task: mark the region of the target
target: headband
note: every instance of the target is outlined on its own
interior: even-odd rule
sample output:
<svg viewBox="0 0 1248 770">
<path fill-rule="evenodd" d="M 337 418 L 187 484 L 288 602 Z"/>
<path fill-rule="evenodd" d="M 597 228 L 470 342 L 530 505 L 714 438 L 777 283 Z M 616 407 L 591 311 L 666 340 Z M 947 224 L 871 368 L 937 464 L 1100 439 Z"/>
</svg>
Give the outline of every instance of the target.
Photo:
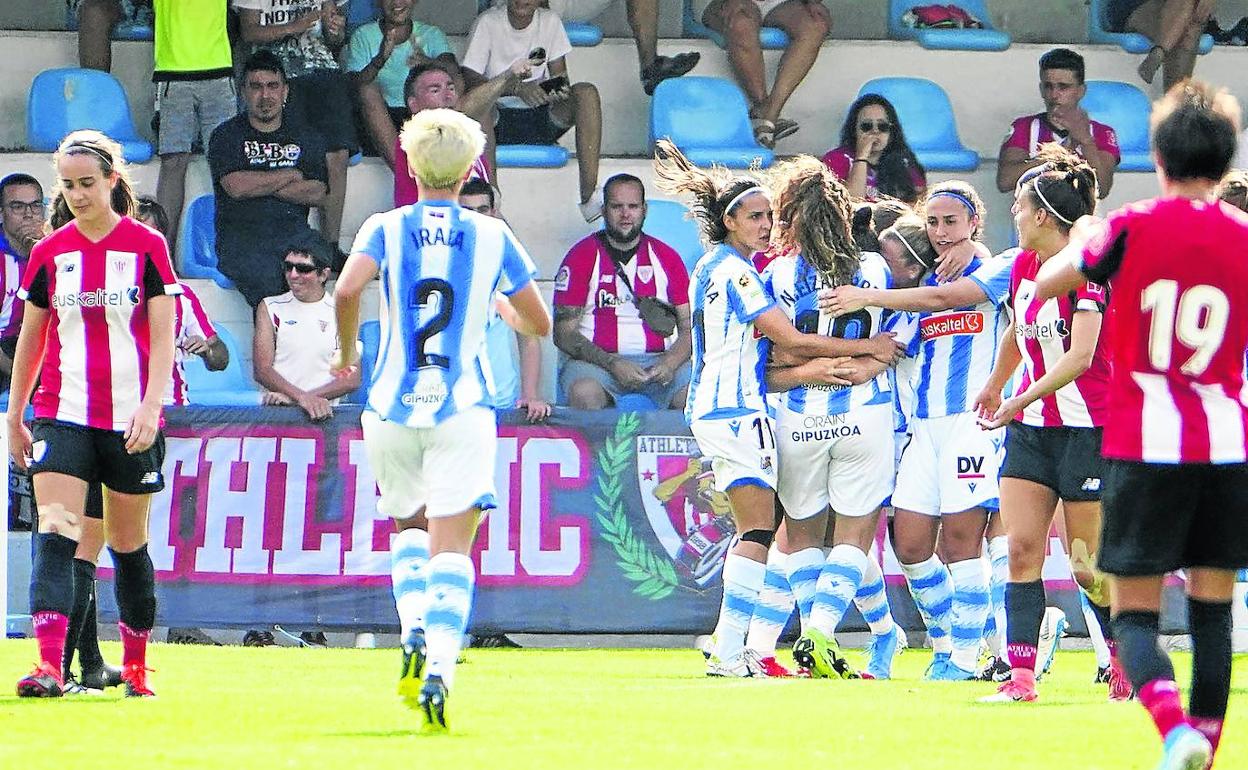
<svg viewBox="0 0 1248 770">
<path fill-rule="evenodd" d="M 768 192 L 761 186 L 755 185 L 745 189 L 732 198 L 725 207 L 724 212 L 728 213 L 747 196 L 756 193 L 760 193 L 766 196 Z"/>
<path fill-rule="evenodd" d="M 916 262 L 929 269 L 933 266 L 919 256 L 916 251 L 906 239 L 906 238 L 893 228 L 890 228 L 881 234 L 886 234 L 900 241 Z"/>
<path fill-rule="evenodd" d="M 943 196 L 953 198 L 963 204 L 968 210 L 971 216 L 978 216 L 978 212 L 975 206 L 969 198 L 959 193 L 949 190 L 940 190 L 929 194 L 928 199 Z"/>
<path fill-rule="evenodd" d="M 72 150 L 79 149 L 83 149 L 95 154 L 103 160 L 111 167 L 114 163 L 113 158 L 108 154 L 102 150 L 93 146 L 79 142 L 74 142 L 66 147 L 64 151 L 68 153 Z"/>
<path fill-rule="evenodd" d="M 1038 184 L 1039 179 L 1034 182 L 1032 188 L 1043 205 L 1045 209 L 1055 216 L 1059 220 L 1069 226 L 1073 226 L 1074 222 L 1061 214 L 1057 210 L 1045 197 Z"/>
</svg>

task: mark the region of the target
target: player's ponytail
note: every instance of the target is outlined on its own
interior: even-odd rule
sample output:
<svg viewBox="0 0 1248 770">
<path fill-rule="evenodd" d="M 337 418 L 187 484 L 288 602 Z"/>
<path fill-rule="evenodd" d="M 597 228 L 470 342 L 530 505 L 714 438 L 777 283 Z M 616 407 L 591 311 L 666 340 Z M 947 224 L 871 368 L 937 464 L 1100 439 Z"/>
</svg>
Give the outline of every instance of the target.
<svg viewBox="0 0 1248 770">
<path fill-rule="evenodd" d="M 98 162 L 105 178 L 116 173 L 116 181 L 111 194 L 110 204 L 114 211 L 123 216 L 133 216 L 137 209 L 137 199 L 130 181 L 120 145 L 99 131 L 91 130 L 77 130 L 66 136 L 53 156 L 54 167 L 63 157 L 70 155 L 88 155 Z M 50 219 L 51 227 L 57 229 L 75 218 L 68 205 L 59 180 L 53 192 Z"/>
<path fill-rule="evenodd" d="M 775 221 L 773 240 L 781 251 L 801 253 L 823 278 L 834 285 L 851 283 L 860 265 L 860 252 L 852 233 L 853 209 L 849 193 L 822 161 L 808 155 L 800 155 L 779 163 L 769 172 L 774 204 Z"/>
<path fill-rule="evenodd" d="M 1042 146 L 1036 156 L 1043 163 L 1024 174 L 1019 183 L 1017 195 L 1029 195 L 1033 206 L 1050 214 L 1056 227 L 1063 233 L 1067 233 L 1078 219 L 1095 211 L 1098 194 L 1098 185 L 1095 170 L 1081 157 L 1058 144 L 1052 143 Z"/>
<path fill-rule="evenodd" d="M 693 218 L 698 224 L 702 235 L 710 244 L 722 244 L 730 234 L 723 218 L 744 198 L 743 194 L 755 188 L 761 189 L 760 181 L 748 176 L 734 176 L 724 167 L 714 163 L 709 171 L 696 167 L 670 140 L 661 139 L 656 142 L 654 165 L 658 187 L 667 192 L 692 198 L 690 209 Z"/>
</svg>

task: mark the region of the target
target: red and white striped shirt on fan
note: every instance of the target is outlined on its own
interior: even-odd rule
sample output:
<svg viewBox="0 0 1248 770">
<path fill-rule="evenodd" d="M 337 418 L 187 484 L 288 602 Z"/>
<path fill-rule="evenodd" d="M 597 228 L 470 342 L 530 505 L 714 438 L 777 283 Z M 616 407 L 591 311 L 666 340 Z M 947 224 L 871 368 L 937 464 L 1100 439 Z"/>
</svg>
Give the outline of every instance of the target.
<svg viewBox="0 0 1248 770">
<path fill-rule="evenodd" d="M 1041 263 L 1035 251 L 1021 251 L 1016 258 L 1011 272 L 1011 308 L 1015 335 L 1023 360 L 1023 373 L 1016 392 L 1021 393 L 1046 374 L 1070 348 L 1074 317 L 1077 312 L 1085 311 L 1104 313 L 1108 295 L 1104 286 L 1089 282 L 1073 293 L 1040 302 L 1035 299 L 1035 279 Z M 1090 428 L 1105 426 L 1108 412 L 1108 388 L 1110 369 L 1107 329 L 1102 327 L 1091 365 L 1084 373 L 1052 394 L 1032 403 L 1016 419 L 1029 426 Z"/>
<path fill-rule="evenodd" d="M 33 399 L 36 418 L 47 418 L 104 430 L 124 431 L 141 402 L 148 377 L 150 342 L 147 302 L 152 296 L 180 294 L 181 288 L 174 273 L 165 240 L 158 232 L 126 216 L 98 243 L 82 235 L 72 220 L 34 246 L 18 297 L 50 311 L 46 349 L 38 388 Z"/>
<path fill-rule="evenodd" d="M 1103 454 L 1110 458 L 1159 464 L 1219 464 L 1248 462 L 1248 394 L 1245 390 L 1245 350 L 1248 346 L 1248 216 L 1224 203 L 1165 198 L 1134 203 L 1111 214 L 1081 253 L 1081 270 L 1089 279 L 1108 282 L 1113 292 L 1107 324 L 1111 333 L 1113 366 L 1109 421 L 1104 433 Z"/>
<path fill-rule="evenodd" d="M 408 159 L 400 141 L 396 140 L 395 146 L 394 201 L 395 208 L 419 202 L 419 192 L 414 178 L 409 168 Z M 486 157 L 483 153 L 473 163 L 465 176 L 465 180 L 477 178 L 492 184 L 492 177 Z"/>
<path fill-rule="evenodd" d="M 21 277 L 27 262 L 18 258 L 3 232 L 0 230 L 0 255 L 3 259 L 3 266 L 0 270 L 0 339 L 9 339 L 17 336 L 19 332 L 25 303 L 17 300 L 17 293 L 21 283 Z"/>
<path fill-rule="evenodd" d="M 184 341 L 192 337 L 200 337 L 207 341 L 217 334 L 199 299 L 193 290 L 186 283 L 180 283 L 182 293 L 178 296 L 175 308 L 175 356 L 170 389 L 164 402 L 174 405 L 184 406 L 190 403 L 184 369 L 184 363 L 195 354 L 185 352 L 181 346 Z"/>
<path fill-rule="evenodd" d="M 553 301 L 556 306 L 578 306 L 586 309 L 581 318 L 579 332 L 606 352 L 627 355 L 665 351 L 675 340 L 675 336 L 664 339 L 644 324 L 628 289 L 618 275 L 603 232 L 599 230 L 575 244 L 566 255 L 556 275 Z M 673 248 L 653 237 L 642 233 L 634 256 L 622 268 L 637 295 L 655 297 L 676 306 L 688 305 L 689 276 L 681 257 Z"/>
</svg>

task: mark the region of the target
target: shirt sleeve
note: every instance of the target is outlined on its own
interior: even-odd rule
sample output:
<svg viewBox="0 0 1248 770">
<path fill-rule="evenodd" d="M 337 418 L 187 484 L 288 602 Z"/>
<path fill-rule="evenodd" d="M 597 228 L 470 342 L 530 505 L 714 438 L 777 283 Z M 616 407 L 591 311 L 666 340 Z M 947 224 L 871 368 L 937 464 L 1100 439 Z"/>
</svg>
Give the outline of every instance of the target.
<svg viewBox="0 0 1248 770">
<path fill-rule="evenodd" d="M 467 46 L 462 61 L 462 66 L 488 78 L 487 70 L 490 59 L 491 38 L 490 29 L 490 12 L 480 14 L 470 30 Z"/>
<path fill-rule="evenodd" d="M 217 333 L 201 303 L 198 297 L 190 287 L 183 284 L 183 294 L 179 301 L 184 303 L 186 311 L 184 315 L 184 324 L 189 334 L 200 336 L 207 340 L 212 339 Z"/>
<path fill-rule="evenodd" d="M 1121 158 L 1121 153 L 1116 133 L 1113 128 L 1107 125 L 1097 123 L 1093 125 L 1093 138 L 1098 148 L 1102 151 L 1110 153 L 1114 157 L 1116 162 L 1120 162 Z"/>
<path fill-rule="evenodd" d="M 776 305 L 765 289 L 761 278 L 751 265 L 743 263 L 741 267 L 731 278 L 728 285 L 729 304 L 739 323 L 750 323 L 760 315 Z"/>
<path fill-rule="evenodd" d="M 674 305 L 679 306 L 689 304 L 689 276 L 683 261 L 678 253 L 665 243 L 655 240 L 653 244 L 653 254 L 658 259 L 667 279 L 667 301 Z"/>
<path fill-rule="evenodd" d="M 504 251 L 502 263 L 502 279 L 500 289 L 506 296 L 511 296 L 523 289 L 531 283 L 537 274 L 536 268 L 530 256 L 511 230 L 506 224 L 499 223 L 503 230 Z"/>
<path fill-rule="evenodd" d="M 380 265 L 384 265 L 385 245 L 384 233 L 382 225 L 384 214 L 378 213 L 369 217 L 358 231 L 352 246 L 352 254 L 362 254 L 372 259 Z"/>
<path fill-rule="evenodd" d="M 325 146 L 320 134 L 310 129 L 306 129 L 300 134 L 298 139 L 301 149 L 298 166 L 306 180 L 316 180 L 328 184 L 328 176 Z"/>
<path fill-rule="evenodd" d="M 380 50 L 380 42 L 374 39 L 373 30 L 378 29 L 375 25 L 369 24 L 358 28 L 352 33 L 347 48 L 345 59 L 345 69 L 349 72 L 358 72 L 364 69 Z"/>
<path fill-rule="evenodd" d="M 242 160 L 232 123 L 227 121 L 216 128 L 210 136 L 207 157 L 213 182 L 219 184 L 221 179 L 226 175 L 240 169 Z"/>
<path fill-rule="evenodd" d="M 149 243 L 149 247 L 145 254 L 145 262 L 143 279 L 146 298 L 164 295 L 176 296 L 182 293 L 182 286 L 173 269 L 167 245 L 163 237 L 156 233 Z"/>
<path fill-rule="evenodd" d="M 403 149 L 401 140 L 396 139 L 395 146 L 394 189 L 394 204 L 396 208 L 417 202 L 419 198 L 419 191 L 411 174 L 406 153 Z"/>
<path fill-rule="evenodd" d="M 972 281 L 984 292 L 988 301 L 995 305 L 1000 305 L 1008 301 L 1010 294 L 1012 269 L 1017 250 L 1013 252 L 997 256 L 984 261 L 979 267 L 967 276 Z"/>
<path fill-rule="evenodd" d="M 50 307 L 48 272 L 46 260 L 33 258 L 24 275 L 17 296 L 20 300 L 29 301 L 36 306 L 46 310 Z"/>
<path fill-rule="evenodd" d="M 824 163 L 839 179 L 843 180 L 847 179 L 852 167 L 852 158 L 847 150 L 843 148 L 832 149 L 822 157 Z"/>
<path fill-rule="evenodd" d="M 1075 311 L 1081 311 L 1104 312 L 1108 302 L 1108 291 L 1103 284 L 1088 282 L 1075 291 Z"/>
<path fill-rule="evenodd" d="M 1035 118 L 1029 117 L 1023 117 L 1015 120 L 1007 131 L 1005 139 L 1002 145 L 1002 149 L 1009 148 L 1015 148 L 1023 150 L 1030 153 L 1029 123 Z"/>
<path fill-rule="evenodd" d="M 565 256 L 556 274 L 554 285 L 553 304 L 557 306 L 566 306 L 585 307 L 588 301 L 590 288 L 589 283 L 594 262 L 597 257 L 597 250 L 583 240 L 572 247 Z"/>
<path fill-rule="evenodd" d="M 881 318 L 881 332 L 892 332 L 895 336 L 895 340 L 905 346 L 907 356 L 913 357 L 917 355 L 920 341 L 919 328 L 920 314 L 911 312 L 885 310 Z"/>
<path fill-rule="evenodd" d="M 1129 211 L 1121 209 L 1110 214 L 1108 218 L 1098 226 L 1098 230 L 1088 240 L 1078 258 L 1077 267 L 1089 280 L 1101 284 L 1108 284 L 1120 268 L 1124 256 L 1128 227 L 1132 218 Z"/>
<path fill-rule="evenodd" d="M 547 9 L 538 8 L 537 13 L 541 15 L 543 22 L 546 26 L 543 31 L 546 44 L 548 63 L 564 58 L 572 51 L 572 47 L 561 19 L 556 12 Z"/>
</svg>

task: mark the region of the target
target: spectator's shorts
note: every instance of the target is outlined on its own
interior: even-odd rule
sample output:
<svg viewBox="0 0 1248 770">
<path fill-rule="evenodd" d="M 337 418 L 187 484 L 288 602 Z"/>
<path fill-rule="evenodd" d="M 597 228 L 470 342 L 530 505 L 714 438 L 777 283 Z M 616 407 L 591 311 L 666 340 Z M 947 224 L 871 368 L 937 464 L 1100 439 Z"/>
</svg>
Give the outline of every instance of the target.
<svg viewBox="0 0 1248 770">
<path fill-rule="evenodd" d="M 1104 5 L 1104 17 L 1101 21 L 1109 32 L 1127 32 L 1126 24 L 1129 17 L 1136 9 L 1145 4 L 1148 0 L 1109 0 Z"/>
<path fill-rule="evenodd" d="M 599 383 L 612 399 L 617 399 L 623 395 L 628 395 L 635 392 L 622 390 L 611 374 L 604 369 L 588 362 L 579 360 L 565 360 L 561 366 L 559 375 L 561 388 L 565 396 L 570 393 L 573 381 L 584 379 L 591 379 Z M 671 382 L 666 385 L 652 384 L 634 393 L 646 396 L 653 402 L 656 409 L 669 409 L 674 395 L 689 385 L 691 374 L 691 362 L 686 362 L 676 372 Z M 661 353 L 645 353 L 641 354 L 619 356 L 645 369 L 655 365 L 661 357 Z M 683 408 L 682 404 L 674 408 Z"/>
<path fill-rule="evenodd" d="M 374 411 L 364 411 L 361 420 L 367 458 L 381 493 L 377 510 L 394 519 L 408 519 L 424 507 L 427 518 L 449 517 L 475 508 L 490 509 L 497 507 L 495 484 L 495 465 L 497 446 L 497 427 L 493 409 L 473 407 L 429 428 L 413 428 L 382 419 Z"/>
<path fill-rule="evenodd" d="M 350 76 L 341 70 L 320 69 L 289 80 L 289 93 L 286 114 L 312 128 L 322 136 L 329 152 L 345 150 L 354 155 L 358 147 L 354 119 L 353 93 Z"/>
<path fill-rule="evenodd" d="M 31 475 L 47 472 L 59 473 L 84 480 L 90 485 L 101 483 L 110 489 L 125 494 L 150 494 L 163 490 L 165 485 L 162 469 L 165 453 L 165 438 L 159 431 L 155 443 L 144 452 L 129 454 L 126 450 L 123 432 L 88 427 L 56 420 L 37 419 L 32 426 L 33 437 Z"/>
<path fill-rule="evenodd" d="M 237 98 L 232 78 L 222 77 L 208 80 L 182 81 L 166 81 L 159 84 L 160 121 L 158 142 L 160 155 L 191 152 L 197 138 L 205 148 L 213 130 L 222 123 L 237 114 Z"/>
<path fill-rule="evenodd" d="M 534 108 L 498 108 L 498 118 L 495 126 L 496 144 L 547 145 L 555 144 L 570 128 L 555 121 L 551 115 L 549 104 Z"/>
</svg>

